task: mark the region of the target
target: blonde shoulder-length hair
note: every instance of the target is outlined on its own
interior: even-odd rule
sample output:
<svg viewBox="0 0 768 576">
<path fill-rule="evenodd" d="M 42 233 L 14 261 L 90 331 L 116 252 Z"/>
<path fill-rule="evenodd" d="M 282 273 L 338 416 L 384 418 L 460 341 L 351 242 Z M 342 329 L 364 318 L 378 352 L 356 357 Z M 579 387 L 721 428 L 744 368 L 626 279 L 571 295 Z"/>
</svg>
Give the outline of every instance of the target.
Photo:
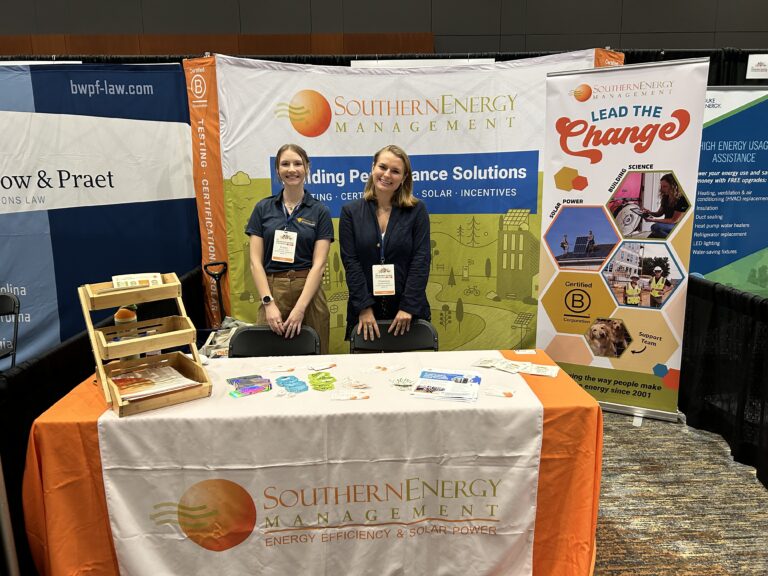
<svg viewBox="0 0 768 576">
<path fill-rule="evenodd" d="M 399 207 L 413 207 L 419 200 L 413 196 L 413 178 L 411 164 L 410 160 L 406 152 L 398 146 L 394 145 L 387 145 L 375 153 L 373 160 L 373 166 L 375 166 L 380 155 L 385 152 L 389 152 L 401 160 L 404 165 L 404 169 L 403 180 L 393 196 L 392 203 Z M 372 201 L 376 199 L 375 189 L 372 175 L 365 185 L 363 198 L 367 201 Z"/>
</svg>

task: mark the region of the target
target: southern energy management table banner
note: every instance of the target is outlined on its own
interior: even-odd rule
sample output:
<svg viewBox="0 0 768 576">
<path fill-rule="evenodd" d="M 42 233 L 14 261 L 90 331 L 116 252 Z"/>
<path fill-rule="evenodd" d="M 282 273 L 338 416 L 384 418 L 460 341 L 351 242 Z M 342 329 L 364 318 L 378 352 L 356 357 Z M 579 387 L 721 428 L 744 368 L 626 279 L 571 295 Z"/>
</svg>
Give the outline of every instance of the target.
<svg viewBox="0 0 768 576">
<path fill-rule="evenodd" d="M 547 80 L 547 110 L 542 209 L 544 234 L 541 255 L 541 303 L 538 314 L 537 344 L 599 401 L 665 413 L 676 412 L 688 269 L 696 193 L 697 167 L 708 67 L 707 59 L 550 75 Z"/>
<path fill-rule="evenodd" d="M 699 169 L 696 220 L 694 227 L 690 270 L 703 275 L 707 279 L 734 287 L 740 290 L 768 297 L 768 237 L 765 233 L 765 223 L 768 218 L 768 137 L 765 130 L 768 125 L 768 91 L 763 87 L 709 88 L 707 92 Z"/>
<path fill-rule="evenodd" d="M 281 190 L 274 172 L 274 154 L 281 145 L 293 141 L 306 149 L 312 162 L 306 189 L 328 205 L 336 223 L 343 204 L 361 197 L 375 151 L 390 143 L 404 148 L 412 159 L 416 197 L 425 202 L 431 217 L 432 266 L 427 291 L 432 310 L 432 322 L 439 331 L 441 349 L 531 347 L 534 341 L 540 235 L 539 190 L 539 151 L 543 145 L 545 77 L 548 72 L 594 67 L 598 56 L 621 57 L 615 54 L 589 50 L 546 57 L 487 65 L 417 69 L 360 69 L 286 64 L 219 56 L 185 62 L 196 151 L 195 166 L 204 262 L 229 261 L 228 283 L 222 290 L 228 315 L 255 322 L 259 301 L 249 268 L 248 238 L 243 230 L 256 202 Z M 347 292 L 338 244 L 333 243 L 323 284 L 331 311 L 331 352 L 343 351 Z M 210 284 L 208 304 L 213 319 L 217 318 L 216 286 Z"/>
<path fill-rule="evenodd" d="M 191 144 L 183 74 L 179 65 L 66 65 L 0 66 L 0 124 L 3 128 L 0 158 L 0 291 L 16 294 L 22 303 L 17 363 L 36 356 L 85 328 L 76 290 L 79 284 L 111 280 L 113 274 L 141 272 L 187 272 L 197 264 L 198 242 L 191 164 Z M 11 344 L 10 317 L 0 318 L 0 348 Z M 0 362 L 0 370 L 10 365 L 7 359 Z"/>
</svg>

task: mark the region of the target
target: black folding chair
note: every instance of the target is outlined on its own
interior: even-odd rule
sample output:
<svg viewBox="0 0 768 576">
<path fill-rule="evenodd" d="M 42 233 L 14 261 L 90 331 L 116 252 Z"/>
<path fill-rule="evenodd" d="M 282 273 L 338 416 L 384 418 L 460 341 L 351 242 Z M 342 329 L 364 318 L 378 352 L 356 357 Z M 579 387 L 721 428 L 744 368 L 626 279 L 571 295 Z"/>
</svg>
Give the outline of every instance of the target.
<svg viewBox="0 0 768 576">
<path fill-rule="evenodd" d="M 320 340 L 316 331 L 311 327 L 304 325 L 299 334 L 290 339 L 286 338 L 275 333 L 267 326 L 247 326 L 238 328 L 231 337 L 229 345 L 229 357 L 295 356 L 300 355 L 318 355 L 320 351 Z"/>
<path fill-rule="evenodd" d="M 0 359 L 11 356 L 11 367 L 15 367 L 17 347 L 20 304 L 19 299 L 13 294 L 1 292 L 0 295 L 0 316 L 13 316 L 14 325 L 10 348 L 4 346 L 0 348 Z"/>
<path fill-rule="evenodd" d="M 438 351 L 438 335 L 433 325 L 425 320 L 420 319 L 411 323 L 409 331 L 404 334 L 396 336 L 388 332 L 392 320 L 381 320 L 377 322 L 379 330 L 380 337 L 373 340 L 364 340 L 362 336 L 357 334 L 357 329 L 353 329 L 350 341 L 350 353 L 392 352 L 421 351 L 425 350 Z"/>
</svg>

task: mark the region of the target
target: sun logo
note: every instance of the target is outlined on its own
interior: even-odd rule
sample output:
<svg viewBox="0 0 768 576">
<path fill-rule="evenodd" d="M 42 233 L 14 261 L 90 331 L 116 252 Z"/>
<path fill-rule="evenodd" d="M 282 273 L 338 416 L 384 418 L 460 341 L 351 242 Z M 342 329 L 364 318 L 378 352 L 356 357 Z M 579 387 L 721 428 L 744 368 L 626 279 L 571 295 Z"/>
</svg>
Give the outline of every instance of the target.
<svg viewBox="0 0 768 576">
<path fill-rule="evenodd" d="M 288 117 L 293 127 L 299 134 L 309 137 L 315 137 L 324 133 L 329 127 L 332 115 L 330 105 L 323 95 L 313 90 L 302 90 L 294 95 L 290 103 L 279 103 L 274 116 L 281 118 Z"/>
<path fill-rule="evenodd" d="M 581 102 L 585 102 L 591 97 L 592 93 L 592 89 L 589 85 L 585 84 L 581 84 L 574 89 L 571 93 L 577 101 Z"/>
<path fill-rule="evenodd" d="M 247 539 L 253 531 L 256 523 L 256 508 L 253 500 L 246 490 L 236 483 L 222 479 L 214 479 L 199 482 L 191 486 L 182 496 L 178 503 L 164 502 L 153 506 L 154 511 L 149 517 L 158 525 L 168 524 L 178 526 L 188 538 L 203 548 L 218 552 L 233 548 Z"/>
</svg>

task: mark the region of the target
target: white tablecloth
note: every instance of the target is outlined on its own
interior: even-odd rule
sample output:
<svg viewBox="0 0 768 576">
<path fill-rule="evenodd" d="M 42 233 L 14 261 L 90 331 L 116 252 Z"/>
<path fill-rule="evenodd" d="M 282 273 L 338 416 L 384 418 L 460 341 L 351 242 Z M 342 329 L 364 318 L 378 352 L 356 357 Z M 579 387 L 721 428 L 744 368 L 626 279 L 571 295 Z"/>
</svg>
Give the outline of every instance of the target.
<svg viewBox="0 0 768 576">
<path fill-rule="evenodd" d="M 109 410 L 99 420 L 99 440 L 108 508 L 121 574 L 262 574 L 267 575 L 530 574 L 542 429 L 542 405 L 521 378 L 494 370 L 470 367 L 475 358 L 501 355 L 484 351 L 212 360 L 206 368 L 214 385 L 212 397 L 120 419 Z M 310 365 L 338 364 L 328 371 L 340 382 L 348 376 L 371 384 L 367 400 L 332 401 L 330 392 L 309 391 L 292 397 L 278 395 L 276 390 L 242 398 L 231 398 L 226 379 L 255 373 L 274 380 L 280 373 L 266 371 L 270 366 L 291 364 L 298 379 L 306 381 Z M 391 386 L 389 378 L 417 376 L 422 367 L 471 370 L 482 374 L 480 400 L 471 403 L 418 399 Z M 512 398 L 482 395 L 483 385 L 504 381 L 516 390 Z M 396 372 L 375 368 L 405 366 Z"/>
</svg>

